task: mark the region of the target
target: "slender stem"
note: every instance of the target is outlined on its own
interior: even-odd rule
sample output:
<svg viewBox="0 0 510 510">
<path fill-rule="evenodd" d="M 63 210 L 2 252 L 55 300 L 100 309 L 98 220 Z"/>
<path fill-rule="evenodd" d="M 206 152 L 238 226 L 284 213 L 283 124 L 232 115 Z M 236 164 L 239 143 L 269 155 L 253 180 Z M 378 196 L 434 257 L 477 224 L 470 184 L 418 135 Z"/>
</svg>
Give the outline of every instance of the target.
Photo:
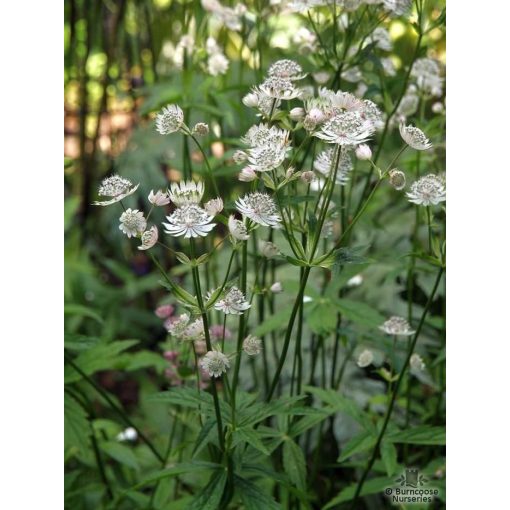
<svg viewBox="0 0 510 510">
<path fill-rule="evenodd" d="M 409 364 L 427 314 L 431 306 L 442 276 L 444 271 L 442 266 L 438 272 L 434 286 L 430 294 L 408 351 L 407 356 L 401 371 L 394 387 L 385 417 L 375 445 L 368 463 L 357 486 L 350 508 L 353 510 L 357 509 L 357 503 L 367 477 L 377 457 L 381 443 L 387 428 L 399 390 Z"/>
<path fill-rule="evenodd" d="M 428 232 L 428 247 L 429 253 L 432 253 L 432 234 L 431 217 L 430 206 L 427 206 L 426 209 L 427 216 Z"/>
<path fill-rule="evenodd" d="M 197 146 L 204 158 L 210 177 L 214 190 L 215 193 L 217 197 L 220 197 L 220 195 L 218 187 L 214 176 L 213 171 L 208 160 L 208 158 L 204 150 L 199 142 L 195 136 L 190 132 L 190 136 L 193 140 Z"/>
</svg>

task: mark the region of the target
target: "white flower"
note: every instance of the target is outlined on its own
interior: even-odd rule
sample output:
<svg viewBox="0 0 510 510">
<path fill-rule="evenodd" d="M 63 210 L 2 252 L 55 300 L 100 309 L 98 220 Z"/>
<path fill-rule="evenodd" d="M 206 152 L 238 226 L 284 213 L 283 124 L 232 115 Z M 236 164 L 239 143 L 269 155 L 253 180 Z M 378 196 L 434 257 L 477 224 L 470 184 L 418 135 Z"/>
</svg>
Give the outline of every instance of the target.
<svg viewBox="0 0 510 510">
<path fill-rule="evenodd" d="M 303 108 L 299 107 L 294 107 L 296 108 L 291 109 L 289 113 L 289 116 L 291 120 L 295 121 L 299 121 L 303 119 L 305 114 L 305 112 Z"/>
<path fill-rule="evenodd" d="M 406 126 L 402 123 L 399 128 L 402 139 L 411 147 L 417 150 L 426 150 L 431 148 L 432 146 L 429 140 L 423 132 L 418 128 L 411 125 Z"/>
<path fill-rule="evenodd" d="M 435 205 L 446 200 L 446 192 L 444 182 L 445 181 L 432 173 L 421 178 L 413 183 L 410 188 L 410 191 L 406 194 L 410 202 L 415 204 L 427 206 L 431 205 Z"/>
<path fill-rule="evenodd" d="M 388 173 L 390 185 L 395 189 L 397 190 L 401 190 L 405 188 L 406 182 L 406 178 L 405 173 L 397 169 L 393 169 L 388 172 Z"/>
<path fill-rule="evenodd" d="M 330 79 L 331 75 L 326 71 L 321 71 L 319 72 L 313 73 L 313 75 L 312 75 L 314 79 L 317 84 L 322 85 L 326 84 Z"/>
<path fill-rule="evenodd" d="M 218 197 L 210 200 L 204 204 L 204 209 L 212 216 L 214 216 L 218 214 L 222 211 L 224 206 L 223 201 L 220 197 Z"/>
<path fill-rule="evenodd" d="M 355 287 L 360 286 L 363 282 L 363 277 L 361 274 L 357 274 L 349 279 L 346 284 L 348 288 L 349 287 Z"/>
<path fill-rule="evenodd" d="M 370 160 L 372 156 L 372 152 L 370 148 L 367 144 L 361 144 L 356 147 L 356 148 L 355 152 L 356 156 L 359 160 Z"/>
<path fill-rule="evenodd" d="M 303 171 L 300 177 L 303 182 L 307 184 L 309 184 L 315 180 L 315 174 L 312 172 L 314 171 Z"/>
<path fill-rule="evenodd" d="M 373 31 L 369 37 L 371 42 L 375 43 L 375 47 L 381 49 L 385 51 L 392 51 L 393 45 L 391 41 L 389 32 L 385 28 L 381 27 L 376 27 Z"/>
<path fill-rule="evenodd" d="M 435 102 L 432 106 L 431 108 L 434 113 L 439 114 L 443 113 L 444 111 L 444 104 L 441 102 Z"/>
<path fill-rule="evenodd" d="M 182 109 L 177 105 L 172 104 L 163 107 L 161 111 L 157 114 L 155 124 L 156 122 L 156 129 L 159 133 L 163 135 L 170 134 L 176 132 L 180 130 L 183 124 L 184 120 L 184 115 Z"/>
<path fill-rule="evenodd" d="M 162 206 L 166 205 L 170 203 L 170 199 L 167 192 L 162 192 L 164 191 L 158 190 L 155 194 L 152 189 L 148 197 L 149 202 L 157 206 Z"/>
<path fill-rule="evenodd" d="M 243 104 L 248 107 L 250 108 L 254 108 L 258 106 L 259 102 L 259 97 L 257 93 L 255 92 L 251 92 L 247 94 L 242 98 L 242 100 Z"/>
<path fill-rule="evenodd" d="M 396 75 L 396 70 L 395 65 L 392 59 L 388 57 L 387 57 L 379 59 L 382 66 L 384 74 L 387 76 L 392 77 Z"/>
<path fill-rule="evenodd" d="M 222 311 L 226 314 L 241 315 L 246 310 L 252 306 L 246 301 L 244 294 L 236 287 L 231 287 L 221 300 L 217 301 L 214 306 L 216 310 Z"/>
<path fill-rule="evenodd" d="M 252 335 L 249 335 L 244 339 L 243 344 L 243 350 L 247 355 L 252 356 L 260 354 L 262 348 L 262 344 L 261 340 L 257 337 Z"/>
<path fill-rule="evenodd" d="M 276 245 L 274 243 L 267 241 L 260 241 L 259 244 L 259 249 L 262 255 L 267 258 L 272 258 L 278 255 L 280 252 Z"/>
<path fill-rule="evenodd" d="M 295 86 L 291 79 L 278 77 L 279 76 L 270 76 L 264 80 L 264 82 L 257 89 L 273 99 L 279 99 L 288 100 L 299 97 L 301 94 L 301 90 Z"/>
<path fill-rule="evenodd" d="M 119 229 L 124 233 L 125 233 L 129 239 L 133 236 L 137 236 L 143 233 L 145 229 L 147 224 L 142 211 L 134 210 L 128 208 L 120 217 L 120 222 Z"/>
<path fill-rule="evenodd" d="M 197 122 L 199 123 L 196 123 L 192 130 L 192 133 L 200 136 L 204 136 L 208 134 L 209 132 L 209 128 L 208 124 L 201 122 Z"/>
<path fill-rule="evenodd" d="M 282 293 L 283 291 L 283 287 L 281 283 L 277 281 L 272 284 L 270 288 L 270 291 L 275 294 Z"/>
<path fill-rule="evenodd" d="M 202 318 L 199 318 L 187 325 L 182 334 L 181 339 L 187 341 L 200 341 L 205 338 L 205 334 L 203 322 Z"/>
<path fill-rule="evenodd" d="M 334 159 L 334 149 L 330 148 L 320 153 L 314 161 L 314 169 L 326 177 L 334 175 L 334 170 L 335 172 L 333 157 Z M 336 183 L 342 186 L 346 184 L 349 178 L 348 174 L 353 168 L 351 156 L 348 151 L 342 149 L 340 156 L 336 178 Z"/>
<path fill-rule="evenodd" d="M 226 74 L 229 66 L 229 62 L 227 58 L 221 53 L 215 53 L 208 58 L 207 65 L 208 73 L 213 76 L 217 76 L 221 74 Z"/>
<path fill-rule="evenodd" d="M 385 8 L 395 15 L 398 16 L 405 14 L 410 8 L 412 0 L 383 0 L 383 4 Z"/>
<path fill-rule="evenodd" d="M 275 76 L 275 77 L 292 80 L 298 80 L 304 78 L 302 67 L 294 61 L 287 59 L 283 59 L 275 62 L 269 67 L 267 74 L 271 77 Z"/>
<path fill-rule="evenodd" d="M 156 226 L 153 226 L 149 229 L 144 231 L 141 237 L 142 244 L 137 248 L 140 250 L 147 250 L 153 247 L 157 243 L 158 239 L 158 230 Z"/>
<path fill-rule="evenodd" d="M 247 166 L 243 168 L 239 174 L 238 179 L 243 182 L 250 182 L 256 179 L 257 177 L 255 170 L 251 167 Z"/>
<path fill-rule="evenodd" d="M 275 126 L 270 127 L 266 124 L 259 124 L 251 127 L 248 131 L 241 139 L 242 142 L 254 148 L 264 146 L 268 144 L 275 145 L 279 145 L 283 146 L 288 144 L 289 136 L 289 132 L 283 129 L 281 129 Z"/>
<path fill-rule="evenodd" d="M 288 3 L 288 7 L 291 11 L 296 12 L 303 12 L 315 7 L 320 6 L 325 4 L 324 0 L 293 0 Z"/>
<path fill-rule="evenodd" d="M 261 225 L 275 227 L 281 222 L 281 218 L 277 213 L 277 208 L 275 202 L 268 194 L 259 192 L 254 192 L 245 195 L 237 200 L 235 204 L 239 212 L 253 221 Z"/>
<path fill-rule="evenodd" d="M 235 219 L 234 215 L 230 215 L 228 222 L 228 226 L 230 233 L 234 239 L 242 241 L 249 239 L 249 235 L 248 235 L 246 227 L 243 222 L 239 221 L 240 220 Z"/>
<path fill-rule="evenodd" d="M 138 437 L 138 434 L 135 428 L 131 427 L 128 427 L 117 435 L 116 439 L 121 442 L 126 441 L 136 441 Z"/>
<path fill-rule="evenodd" d="M 116 175 L 114 175 L 104 179 L 99 187 L 98 193 L 100 196 L 113 197 L 109 200 L 105 201 L 97 201 L 93 203 L 93 205 L 104 206 L 110 205 L 117 202 L 134 193 L 140 185 L 138 183 L 135 187 L 129 180 Z"/>
<path fill-rule="evenodd" d="M 176 237 L 183 235 L 185 238 L 198 237 L 204 237 L 214 228 L 215 224 L 210 221 L 214 218 L 202 208 L 195 204 L 186 204 L 176 209 L 171 215 L 166 217 L 168 223 L 163 223 L 166 233 Z"/>
<path fill-rule="evenodd" d="M 188 204 L 198 204 L 202 199 L 204 192 L 204 184 L 200 181 L 196 183 L 193 181 L 183 181 L 179 183 L 172 183 L 168 194 L 170 199 L 175 205 L 180 206 Z"/>
<path fill-rule="evenodd" d="M 167 330 L 170 335 L 180 339 L 182 338 L 190 320 L 189 314 L 182 314 L 177 318 L 173 318 L 169 321 L 165 323 Z"/>
<path fill-rule="evenodd" d="M 294 34 L 292 38 L 292 42 L 298 46 L 302 53 L 313 51 L 316 47 L 317 39 L 316 35 L 305 27 L 300 27 Z"/>
<path fill-rule="evenodd" d="M 254 171 L 265 172 L 273 170 L 280 166 L 284 162 L 287 153 L 289 149 L 286 145 L 282 145 L 278 143 L 267 143 L 266 145 L 262 145 L 248 150 L 248 159 L 250 166 Z"/>
<path fill-rule="evenodd" d="M 365 350 L 361 352 L 359 356 L 357 361 L 357 365 L 361 368 L 364 368 L 372 364 L 374 357 L 374 356 L 371 350 L 365 349 Z"/>
<path fill-rule="evenodd" d="M 246 161 L 248 156 L 245 151 L 240 150 L 236 150 L 233 155 L 232 158 L 235 163 L 240 164 Z"/>
<path fill-rule="evenodd" d="M 410 358 L 410 368 L 420 372 L 424 370 L 426 366 L 423 360 L 419 354 L 415 353 L 413 353 Z"/>
<path fill-rule="evenodd" d="M 200 364 L 201 368 L 211 377 L 220 377 L 224 373 L 225 373 L 230 366 L 230 361 L 226 355 L 219 351 L 208 351 L 202 359 L 201 358 Z"/>
<path fill-rule="evenodd" d="M 443 92 L 443 78 L 440 76 L 441 72 L 441 68 L 439 62 L 434 59 L 425 57 L 416 60 L 411 71 L 411 75 L 416 81 L 417 86 L 424 92 L 436 96 L 441 96 Z"/>
<path fill-rule="evenodd" d="M 396 316 L 392 316 L 378 328 L 389 335 L 398 336 L 412 336 L 415 332 L 411 328 L 407 320 L 401 317 Z"/>
<path fill-rule="evenodd" d="M 336 115 L 322 125 L 321 130 L 313 135 L 324 140 L 328 143 L 333 143 L 343 145 L 356 145 L 365 142 L 375 130 L 373 123 L 368 120 L 362 118 L 359 112 L 355 111 L 346 111 Z"/>
</svg>

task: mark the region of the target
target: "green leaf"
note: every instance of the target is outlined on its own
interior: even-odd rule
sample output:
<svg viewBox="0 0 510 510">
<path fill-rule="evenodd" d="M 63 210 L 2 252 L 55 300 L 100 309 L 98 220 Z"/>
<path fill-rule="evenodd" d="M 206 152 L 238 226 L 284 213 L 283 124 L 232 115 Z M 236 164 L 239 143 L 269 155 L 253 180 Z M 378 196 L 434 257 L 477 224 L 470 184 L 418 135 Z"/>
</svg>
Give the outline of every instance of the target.
<svg viewBox="0 0 510 510">
<path fill-rule="evenodd" d="M 203 472 L 209 470 L 218 470 L 224 467 L 218 464 L 200 461 L 192 461 L 194 462 L 182 463 L 175 466 L 159 470 L 149 475 L 133 487 L 135 490 L 154 483 L 162 479 L 192 472 Z"/>
<path fill-rule="evenodd" d="M 396 471 L 398 465 L 397 460 L 397 451 L 393 443 L 387 440 L 383 440 L 380 446 L 380 454 L 388 476 L 392 476 Z"/>
<path fill-rule="evenodd" d="M 86 317 L 93 319 L 99 323 L 103 323 L 102 317 L 94 310 L 88 307 L 78 304 L 64 304 L 64 315 L 74 315 Z"/>
<path fill-rule="evenodd" d="M 300 419 L 294 423 L 291 427 L 289 434 L 292 438 L 300 435 L 304 433 L 304 432 L 320 423 L 336 411 L 334 408 L 323 408 L 321 409 L 313 409 L 314 412 Z"/>
<path fill-rule="evenodd" d="M 216 419 L 214 418 L 208 418 L 201 429 L 199 434 L 195 442 L 194 448 L 192 454 L 192 458 L 195 458 L 200 452 L 209 442 L 213 436 L 213 431 L 215 431 Z"/>
<path fill-rule="evenodd" d="M 181 387 L 183 388 L 173 388 L 167 391 L 151 395 L 147 399 L 147 401 L 173 404 L 185 407 L 198 408 L 204 405 L 212 406 L 212 397 L 209 393 L 201 392 L 199 393 L 196 389 Z"/>
<path fill-rule="evenodd" d="M 351 439 L 347 443 L 342 450 L 337 462 L 341 463 L 355 454 L 364 452 L 371 449 L 376 445 L 377 437 L 369 431 L 363 431 L 363 432 Z"/>
<path fill-rule="evenodd" d="M 385 320 L 384 316 L 370 306 L 362 302 L 355 301 L 348 299 L 338 299 L 333 301 L 339 311 L 349 320 L 370 328 L 375 328 L 382 324 Z"/>
<path fill-rule="evenodd" d="M 68 349 L 72 351 L 84 351 L 96 345 L 102 341 L 99 338 L 65 332 L 64 348 Z"/>
<path fill-rule="evenodd" d="M 334 260 L 332 269 L 334 274 L 338 274 L 340 270 L 344 265 L 349 264 L 365 264 L 371 261 L 367 258 L 361 254 L 368 249 L 369 245 L 362 245 L 364 246 L 350 247 L 343 247 L 335 250 L 334 255 Z"/>
<path fill-rule="evenodd" d="M 240 441 L 244 441 L 254 448 L 259 451 L 265 455 L 270 455 L 270 451 L 265 447 L 260 438 L 258 433 L 252 428 L 243 427 L 235 430 L 234 433 L 234 443 L 238 443 Z"/>
<path fill-rule="evenodd" d="M 328 334 L 336 330 L 337 322 L 337 314 L 335 306 L 329 301 L 322 299 L 322 301 L 317 303 L 310 311 L 307 315 L 307 323 L 312 331 L 317 334 Z"/>
<path fill-rule="evenodd" d="M 224 469 L 213 474 L 210 481 L 205 488 L 200 491 L 187 508 L 187 510 L 216 510 L 219 506 L 224 490 L 227 479 L 227 474 Z"/>
<path fill-rule="evenodd" d="M 139 470 L 139 464 L 135 454 L 133 452 L 128 446 L 112 441 L 100 443 L 100 448 L 108 455 L 112 458 L 120 463 L 125 465 L 133 469 Z"/>
<path fill-rule="evenodd" d="M 444 427 L 422 426 L 406 430 L 392 433 L 387 436 L 388 441 L 395 443 L 403 443 L 427 445 L 446 445 L 446 433 Z"/>
<path fill-rule="evenodd" d="M 242 501 L 246 510 L 280 510 L 283 508 L 273 498 L 265 493 L 256 485 L 253 482 L 235 475 L 235 485 L 238 491 L 240 492 Z"/>
<path fill-rule="evenodd" d="M 360 494 L 362 496 L 373 494 L 383 491 L 387 487 L 391 486 L 394 481 L 386 477 L 379 477 L 377 478 L 369 479 L 364 484 Z M 357 488 L 357 483 L 355 483 L 341 491 L 338 495 L 327 503 L 321 510 L 328 510 L 342 503 L 352 500 Z"/>
<path fill-rule="evenodd" d="M 64 443 L 66 447 L 74 447 L 83 452 L 89 448 L 90 428 L 86 412 L 76 400 L 66 393 L 64 395 Z"/>
<path fill-rule="evenodd" d="M 295 484 L 298 489 L 306 490 L 306 464 L 304 455 L 300 447 L 290 438 L 286 438 L 283 444 L 283 464 L 285 472 L 287 473 L 291 481 Z"/>
<path fill-rule="evenodd" d="M 282 329 L 286 327 L 292 310 L 292 306 L 290 306 L 282 309 L 277 312 L 266 319 L 258 326 L 252 331 L 252 334 L 259 337 L 263 336 L 272 331 L 282 328 Z"/>
</svg>

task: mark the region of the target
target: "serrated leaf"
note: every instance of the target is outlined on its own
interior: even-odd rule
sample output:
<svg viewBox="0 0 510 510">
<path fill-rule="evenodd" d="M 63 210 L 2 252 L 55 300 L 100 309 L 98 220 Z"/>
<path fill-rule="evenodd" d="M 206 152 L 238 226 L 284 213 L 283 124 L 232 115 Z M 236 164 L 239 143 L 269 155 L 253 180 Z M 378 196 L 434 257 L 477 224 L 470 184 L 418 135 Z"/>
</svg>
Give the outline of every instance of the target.
<svg viewBox="0 0 510 510">
<path fill-rule="evenodd" d="M 395 443 L 403 443 L 427 445 L 446 445 L 446 432 L 444 427 L 426 426 L 421 426 L 397 432 L 393 432 L 387 436 L 388 441 Z"/>
<path fill-rule="evenodd" d="M 346 460 L 355 454 L 364 452 L 374 447 L 377 441 L 377 437 L 369 431 L 364 431 L 348 441 L 342 450 L 340 455 L 337 461 L 340 463 Z"/>
<path fill-rule="evenodd" d="M 215 430 L 216 420 L 215 418 L 208 418 L 203 425 L 197 438 L 195 442 L 194 448 L 192 454 L 192 458 L 195 458 L 209 442 Z"/>
<path fill-rule="evenodd" d="M 187 510 L 217 510 L 221 500 L 227 479 L 227 474 L 225 470 L 221 470 L 221 471 L 214 473 L 206 487 L 200 491 L 187 508 Z"/>
<path fill-rule="evenodd" d="M 381 325 L 385 321 L 385 317 L 373 308 L 365 303 L 351 300 L 349 299 L 338 299 L 333 301 L 337 309 L 349 320 L 370 328 L 375 328 Z"/>
<path fill-rule="evenodd" d="M 290 436 L 293 437 L 299 436 L 309 429 L 319 424 L 336 411 L 334 408 L 324 408 L 320 409 L 311 409 L 312 413 L 307 415 L 300 419 L 291 426 L 289 433 Z"/>
<path fill-rule="evenodd" d="M 380 454 L 388 476 L 392 476 L 396 471 L 398 465 L 397 460 L 397 451 L 393 443 L 387 440 L 382 440 L 380 447 Z"/>
<path fill-rule="evenodd" d="M 257 431 L 252 428 L 246 427 L 235 429 L 234 434 L 235 442 L 244 441 L 254 448 L 259 451 L 265 455 L 269 456 L 270 452 L 265 446 L 262 442 Z"/>
<path fill-rule="evenodd" d="M 237 489 L 241 494 L 241 498 L 246 510 L 280 510 L 283 508 L 273 498 L 265 493 L 256 485 L 253 482 L 235 475 L 235 485 Z"/>
<path fill-rule="evenodd" d="M 132 488 L 137 489 L 145 486 L 166 478 L 192 472 L 203 472 L 209 470 L 217 470 L 222 469 L 222 465 L 209 462 L 197 461 L 192 461 L 194 462 L 181 463 L 175 466 L 156 471 L 143 479 Z"/>
<path fill-rule="evenodd" d="M 64 342 L 64 348 L 68 349 L 72 351 L 84 351 L 96 345 L 101 342 L 100 338 L 77 334 L 70 333 L 66 332 Z"/>
<path fill-rule="evenodd" d="M 65 392 L 64 397 L 64 442 L 65 446 L 71 446 L 76 448 L 82 452 L 86 451 L 89 447 L 90 435 L 90 428 L 87 415 L 85 411 L 77 401 Z"/>
<path fill-rule="evenodd" d="M 77 304 L 65 304 L 64 307 L 64 315 L 76 315 L 90 318 L 96 321 L 101 324 L 103 323 L 103 319 L 96 311 L 89 307 L 83 305 Z"/>
<path fill-rule="evenodd" d="M 382 491 L 387 487 L 391 486 L 395 482 L 387 477 L 379 477 L 377 478 L 369 479 L 364 484 L 360 494 L 362 496 L 378 493 Z M 342 503 L 352 500 L 355 494 L 357 487 L 357 483 L 355 483 L 341 491 L 338 495 L 327 503 L 322 510 L 328 510 Z"/>
<path fill-rule="evenodd" d="M 125 465 L 135 470 L 139 470 L 139 464 L 135 454 L 133 452 L 128 446 L 116 442 L 111 441 L 107 442 L 100 443 L 100 448 L 109 456 L 120 463 Z"/>
<path fill-rule="evenodd" d="M 306 461 L 302 450 L 292 439 L 286 438 L 283 444 L 283 464 L 285 472 L 287 473 L 290 479 L 299 490 L 306 490 Z"/>
<path fill-rule="evenodd" d="M 258 326 L 252 331 L 252 334 L 259 337 L 266 335 L 268 333 L 277 329 L 282 329 L 286 327 L 292 310 L 291 306 L 283 308 L 267 318 Z"/>
<path fill-rule="evenodd" d="M 322 300 L 322 302 L 318 302 L 310 311 L 307 315 L 307 323 L 312 331 L 317 334 L 323 334 L 325 335 L 335 331 L 337 324 L 337 314 L 335 306 L 329 301 Z"/>
</svg>

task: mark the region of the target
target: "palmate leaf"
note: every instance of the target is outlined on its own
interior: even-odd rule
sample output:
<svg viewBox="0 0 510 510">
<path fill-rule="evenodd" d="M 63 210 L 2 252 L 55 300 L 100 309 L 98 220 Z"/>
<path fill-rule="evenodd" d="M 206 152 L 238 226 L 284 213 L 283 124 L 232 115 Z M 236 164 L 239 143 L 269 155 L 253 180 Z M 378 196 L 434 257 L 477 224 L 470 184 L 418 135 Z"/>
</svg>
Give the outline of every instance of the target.
<svg viewBox="0 0 510 510">
<path fill-rule="evenodd" d="M 234 432 L 233 446 L 237 445 L 239 442 L 243 441 L 247 443 L 251 446 L 265 455 L 270 456 L 270 451 L 266 447 L 262 441 L 260 435 L 257 431 L 252 428 L 248 427 L 244 427 L 240 428 L 237 428 Z"/>
<path fill-rule="evenodd" d="M 199 393 L 196 389 L 181 387 L 177 388 L 173 388 L 167 391 L 154 394 L 150 396 L 146 399 L 152 402 L 157 402 L 178 405 L 185 407 L 194 408 L 198 409 L 201 406 L 212 407 L 213 403 L 212 396 L 204 391 Z"/>
<path fill-rule="evenodd" d="M 283 465 L 285 471 L 294 485 L 300 490 L 305 491 L 306 489 L 306 461 L 302 450 L 292 439 L 286 438 L 283 444 Z"/>
<path fill-rule="evenodd" d="M 282 508 L 280 504 L 276 502 L 273 498 L 265 493 L 253 482 L 235 475 L 235 485 L 241 496 L 241 499 L 246 509 L 247 510 L 281 510 Z"/>
<path fill-rule="evenodd" d="M 295 422 L 291 427 L 289 433 L 290 436 L 293 437 L 299 436 L 309 429 L 317 425 L 323 421 L 332 414 L 336 412 L 335 408 L 330 407 L 326 407 L 321 409 L 311 409 L 312 412 Z"/>
<path fill-rule="evenodd" d="M 358 453 L 364 452 L 373 448 L 377 441 L 377 437 L 373 433 L 369 431 L 364 431 L 347 442 L 342 450 L 340 455 L 337 461 L 340 463 L 346 460 L 352 456 Z"/>
<path fill-rule="evenodd" d="M 382 491 L 387 487 L 392 485 L 395 482 L 391 479 L 386 477 L 379 477 L 367 480 L 364 484 L 360 494 L 362 496 L 378 493 Z M 354 483 L 341 491 L 338 495 L 327 503 L 322 510 L 328 510 L 336 506 L 349 501 L 353 499 L 357 487 L 357 483 Z"/>
<path fill-rule="evenodd" d="M 307 315 L 307 323 L 312 331 L 317 334 L 328 334 L 336 330 L 337 323 L 337 315 L 335 306 L 329 301 L 322 299 L 322 302 L 317 303 L 310 311 Z"/>
<path fill-rule="evenodd" d="M 186 508 L 186 510 L 217 510 L 219 506 L 224 490 L 227 479 L 227 473 L 225 469 L 214 473 L 206 487 L 201 490 Z"/>
</svg>

